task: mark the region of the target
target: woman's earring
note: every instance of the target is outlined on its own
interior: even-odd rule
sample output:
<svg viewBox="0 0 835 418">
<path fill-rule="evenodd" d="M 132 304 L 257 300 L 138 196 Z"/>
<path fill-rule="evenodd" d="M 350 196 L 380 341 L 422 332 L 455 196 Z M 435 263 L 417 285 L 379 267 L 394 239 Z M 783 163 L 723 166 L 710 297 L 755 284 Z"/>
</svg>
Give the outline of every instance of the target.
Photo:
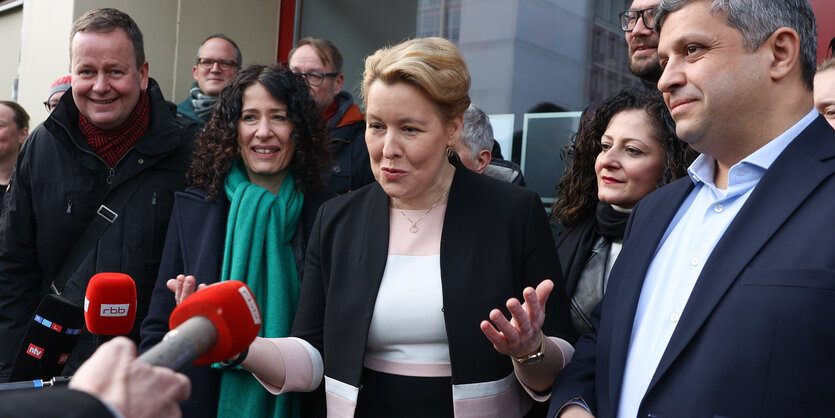
<svg viewBox="0 0 835 418">
<path fill-rule="evenodd" d="M 452 158 L 454 151 L 452 147 L 448 146 L 446 149 L 447 155 L 449 158 Z"/>
</svg>

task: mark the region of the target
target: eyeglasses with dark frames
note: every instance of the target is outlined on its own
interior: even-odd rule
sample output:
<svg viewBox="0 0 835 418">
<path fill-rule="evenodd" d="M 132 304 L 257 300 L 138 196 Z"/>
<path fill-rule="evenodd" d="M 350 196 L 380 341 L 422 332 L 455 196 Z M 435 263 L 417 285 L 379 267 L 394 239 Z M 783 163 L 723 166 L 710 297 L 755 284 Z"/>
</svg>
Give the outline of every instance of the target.
<svg viewBox="0 0 835 418">
<path fill-rule="evenodd" d="M 47 112 L 51 113 L 57 106 L 59 102 L 57 101 L 56 101 L 53 103 L 49 101 L 44 101 L 43 104 Z"/>
<path fill-rule="evenodd" d="M 310 71 L 305 73 L 295 72 L 295 73 L 303 77 L 307 82 L 311 86 L 317 86 L 322 85 L 326 77 L 334 77 L 339 75 L 339 72 L 331 72 L 327 73 L 315 71 Z"/>
<path fill-rule="evenodd" d="M 643 20 L 643 24 L 647 29 L 654 30 L 655 26 L 655 21 L 656 7 L 639 10 L 630 10 L 619 13 L 621 27 L 624 32 L 631 32 L 635 27 L 639 17 Z"/>
<path fill-rule="evenodd" d="M 210 69 L 217 63 L 221 70 L 228 71 L 234 69 L 240 68 L 240 64 L 233 60 L 220 59 L 204 58 L 197 58 L 197 65 L 202 68 L 206 69 Z"/>
</svg>

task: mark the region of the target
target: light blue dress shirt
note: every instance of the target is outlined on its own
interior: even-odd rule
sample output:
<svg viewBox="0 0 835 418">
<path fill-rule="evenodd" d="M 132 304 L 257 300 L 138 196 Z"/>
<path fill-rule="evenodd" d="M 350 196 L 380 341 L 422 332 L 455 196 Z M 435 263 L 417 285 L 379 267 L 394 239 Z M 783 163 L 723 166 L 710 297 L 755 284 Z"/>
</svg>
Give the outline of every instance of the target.
<svg viewBox="0 0 835 418">
<path fill-rule="evenodd" d="M 667 229 L 651 262 L 643 285 L 634 320 L 618 411 L 618 418 L 635 418 L 642 400 L 679 321 L 688 319 L 681 316 L 697 280 L 713 249 L 769 167 L 798 134 L 808 126 L 819 114 L 813 109 L 806 116 L 786 131 L 729 169 L 727 190 L 719 189 L 714 183 L 715 159 L 701 154 L 689 167 L 688 172 L 695 187 L 684 201 Z"/>
</svg>

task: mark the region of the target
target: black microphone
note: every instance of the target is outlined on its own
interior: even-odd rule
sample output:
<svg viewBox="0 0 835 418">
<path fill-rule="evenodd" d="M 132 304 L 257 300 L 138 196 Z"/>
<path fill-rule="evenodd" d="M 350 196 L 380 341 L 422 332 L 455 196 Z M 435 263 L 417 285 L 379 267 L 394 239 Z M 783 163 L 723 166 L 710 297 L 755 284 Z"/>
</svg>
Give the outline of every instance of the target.
<svg viewBox="0 0 835 418">
<path fill-rule="evenodd" d="M 50 294 L 43 299 L 37 308 L 19 348 L 10 376 L 10 381 L 48 379 L 60 375 L 71 353 L 77 342 L 84 324 L 84 317 L 82 308 L 69 300 L 61 296 Z"/>
</svg>

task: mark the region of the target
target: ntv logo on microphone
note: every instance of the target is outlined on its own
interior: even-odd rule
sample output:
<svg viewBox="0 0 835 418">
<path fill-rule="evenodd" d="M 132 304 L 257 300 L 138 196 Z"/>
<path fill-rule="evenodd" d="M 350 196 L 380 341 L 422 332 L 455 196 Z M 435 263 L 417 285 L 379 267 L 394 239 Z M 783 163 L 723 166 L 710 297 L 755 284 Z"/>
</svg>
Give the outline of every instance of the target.
<svg viewBox="0 0 835 418">
<path fill-rule="evenodd" d="M 130 304 L 102 304 L 100 311 L 100 316 L 105 317 L 124 317 L 128 315 L 129 308 Z"/>
</svg>

